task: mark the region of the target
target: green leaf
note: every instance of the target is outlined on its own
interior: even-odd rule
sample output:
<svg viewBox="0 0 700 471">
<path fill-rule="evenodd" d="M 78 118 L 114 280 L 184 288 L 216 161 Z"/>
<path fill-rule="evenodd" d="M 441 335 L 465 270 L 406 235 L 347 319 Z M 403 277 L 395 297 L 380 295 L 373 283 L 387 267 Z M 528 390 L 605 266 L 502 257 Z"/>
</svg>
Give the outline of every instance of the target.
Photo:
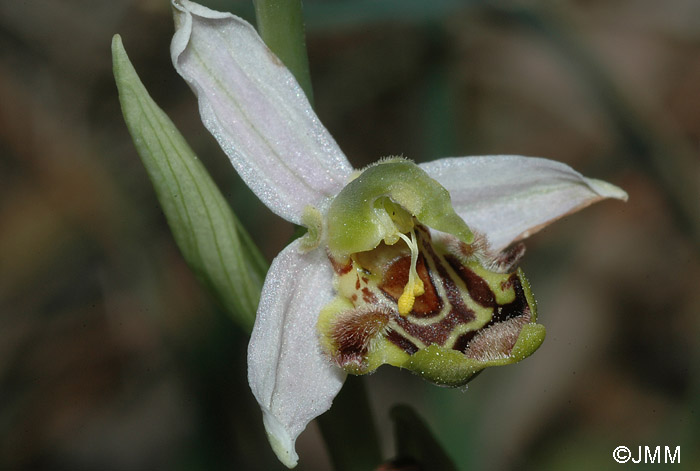
<svg viewBox="0 0 700 471">
<path fill-rule="evenodd" d="M 421 469 L 437 471 L 457 471 L 457 468 L 440 444 L 433 436 L 431 432 L 424 422 L 410 406 L 400 404 L 392 408 L 390 415 L 394 423 L 397 454 L 397 459 L 393 462 L 417 465 Z M 385 469 L 392 469 L 390 466 L 385 465 Z"/>
<path fill-rule="evenodd" d="M 112 42 L 113 68 L 124 118 L 138 152 L 147 171 L 176 242 L 186 261 L 200 280 L 208 287 L 231 314 L 239 326 L 251 332 L 267 266 L 257 248 L 243 228 L 204 167 L 170 119 L 150 97 L 129 60 L 119 35 L 115 35 Z"/>
</svg>

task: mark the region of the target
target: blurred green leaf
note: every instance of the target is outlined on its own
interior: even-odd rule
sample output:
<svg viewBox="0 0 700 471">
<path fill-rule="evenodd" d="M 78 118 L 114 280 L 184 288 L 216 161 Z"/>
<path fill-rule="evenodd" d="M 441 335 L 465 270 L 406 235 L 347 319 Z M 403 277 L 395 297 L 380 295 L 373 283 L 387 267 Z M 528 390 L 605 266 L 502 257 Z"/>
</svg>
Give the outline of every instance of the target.
<svg viewBox="0 0 700 471">
<path fill-rule="evenodd" d="M 414 465 L 415 469 L 437 471 L 457 471 L 458 469 L 433 435 L 425 423 L 410 406 L 401 404 L 392 408 L 390 415 L 394 422 L 397 456 L 395 463 L 402 463 L 402 466 Z M 386 465 L 384 469 L 393 469 Z"/>
<path fill-rule="evenodd" d="M 115 35 L 112 42 L 113 68 L 125 121 L 138 152 L 147 171 L 176 242 L 187 262 L 199 279 L 210 288 L 239 325 L 249 333 L 252 329 L 266 267 L 263 258 L 203 166 L 172 122 L 150 97 L 129 60 L 119 35 Z"/>
</svg>

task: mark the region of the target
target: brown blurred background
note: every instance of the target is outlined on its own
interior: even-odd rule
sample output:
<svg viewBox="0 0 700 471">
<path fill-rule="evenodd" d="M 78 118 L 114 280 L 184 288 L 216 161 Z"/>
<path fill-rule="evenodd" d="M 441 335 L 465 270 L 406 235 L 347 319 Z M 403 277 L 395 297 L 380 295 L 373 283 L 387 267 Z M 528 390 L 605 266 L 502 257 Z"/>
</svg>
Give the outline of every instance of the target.
<svg viewBox="0 0 700 471">
<path fill-rule="evenodd" d="M 456 0 L 305 1 L 309 52 L 318 113 L 356 167 L 396 153 L 421 161 L 444 156 L 514 153 L 560 159 L 589 176 L 608 180 L 628 190 L 630 202 L 603 202 L 549 228 L 530 239 L 524 264 L 549 335 L 539 352 L 519 365 L 488 370 L 463 391 L 436 388 L 409 374 L 385 367 L 366 381 L 387 458 L 393 453 L 388 409 L 397 402 L 414 405 L 462 469 L 612 469 L 615 446 L 681 446 L 681 463 L 672 469 L 700 469 L 700 170 L 700 3 L 695 0 L 585 0 L 488 2 Z M 121 117 L 111 70 L 110 39 L 119 32 L 138 72 L 157 102 L 169 113 L 201 157 L 269 260 L 284 246 L 293 229 L 262 206 L 238 180 L 226 158 L 200 124 L 194 98 L 169 64 L 170 6 L 165 0 L 27 0 L 0 2 L 0 469 L 73 470 L 221 469 L 264 470 L 280 468 L 269 448 L 245 374 L 246 339 L 196 282 L 179 255 Z M 302 469 L 328 470 L 328 459 L 315 424 L 299 440 Z M 252 19 L 252 5 L 241 0 L 202 2 Z"/>
</svg>

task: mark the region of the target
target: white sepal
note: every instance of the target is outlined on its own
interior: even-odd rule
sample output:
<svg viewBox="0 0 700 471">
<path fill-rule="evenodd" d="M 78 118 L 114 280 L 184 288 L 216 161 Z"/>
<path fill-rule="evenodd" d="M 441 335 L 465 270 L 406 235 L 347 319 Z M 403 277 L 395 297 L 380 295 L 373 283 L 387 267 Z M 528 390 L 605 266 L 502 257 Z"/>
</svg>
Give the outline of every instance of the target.
<svg viewBox="0 0 700 471">
<path fill-rule="evenodd" d="M 300 250 L 301 240 L 297 239 L 282 251 L 273 261 L 264 284 L 255 324 L 248 348 L 248 372 L 250 386 L 263 411 L 265 425 L 271 445 L 281 462 L 290 468 L 296 465 L 298 458 L 294 448 L 295 440 L 310 421 L 330 408 L 333 399 L 339 391 L 347 374 L 331 363 L 322 352 L 316 328 L 319 313 L 322 307 L 330 302 L 334 295 L 332 285 L 332 268 L 324 251 L 317 249 L 304 254 Z"/>
<path fill-rule="evenodd" d="M 501 250 L 513 242 L 528 237 L 550 223 L 560 218 L 605 198 L 627 199 L 627 194 L 619 188 L 603 181 L 586 178 L 566 164 L 542 158 L 508 155 L 446 158 L 419 165 L 450 192 L 453 206 L 470 228 L 486 235 L 493 251 Z"/>
<path fill-rule="evenodd" d="M 228 13 L 217 12 L 186 0 L 173 0 L 176 30 L 171 45 L 171 56 L 175 68 L 197 95 L 202 121 L 218 142 L 244 181 L 272 211 L 284 218 L 299 224 L 306 205 L 321 206 L 323 201 L 337 194 L 346 183 L 353 169 L 332 137 L 319 120 L 292 74 L 266 46 L 250 24 Z"/>
</svg>

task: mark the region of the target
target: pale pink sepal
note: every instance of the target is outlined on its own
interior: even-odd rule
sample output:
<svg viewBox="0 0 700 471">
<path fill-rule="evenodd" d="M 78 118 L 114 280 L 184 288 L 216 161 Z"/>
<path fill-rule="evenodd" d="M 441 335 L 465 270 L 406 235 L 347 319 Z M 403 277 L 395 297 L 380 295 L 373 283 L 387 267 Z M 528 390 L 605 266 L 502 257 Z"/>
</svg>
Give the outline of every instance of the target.
<svg viewBox="0 0 700 471">
<path fill-rule="evenodd" d="M 197 95 L 202 121 L 219 143 L 244 181 L 273 212 L 290 221 L 300 223 L 304 207 L 308 205 L 321 206 L 326 199 L 335 196 L 347 182 L 353 169 L 332 137 L 320 122 L 293 76 L 265 45 L 251 25 L 233 15 L 214 11 L 187 0 L 173 0 L 176 30 L 171 45 L 171 58 L 176 69 Z"/>
<path fill-rule="evenodd" d="M 332 284 L 332 269 L 324 250 L 315 250 L 305 253 L 299 251 L 302 242 L 298 239 L 288 246 L 274 259 L 265 281 L 255 323 L 248 350 L 248 372 L 250 386 L 263 411 L 263 418 L 271 445 L 280 460 L 288 467 L 296 466 L 298 458 L 294 448 L 295 440 L 310 421 L 330 408 L 346 377 L 346 372 L 331 364 L 321 351 L 316 325 L 321 308 L 330 302 L 334 295 Z"/>
<path fill-rule="evenodd" d="M 440 159 L 420 165 L 428 174 L 444 186 L 450 193 L 455 210 L 465 221 L 469 227 L 486 235 L 493 250 L 501 250 L 513 242 L 527 237 L 555 220 L 605 198 L 627 199 L 627 194 L 619 188 L 606 182 L 585 177 L 565 164 L 548 159 L 508 155 Z"/>
</svg>

